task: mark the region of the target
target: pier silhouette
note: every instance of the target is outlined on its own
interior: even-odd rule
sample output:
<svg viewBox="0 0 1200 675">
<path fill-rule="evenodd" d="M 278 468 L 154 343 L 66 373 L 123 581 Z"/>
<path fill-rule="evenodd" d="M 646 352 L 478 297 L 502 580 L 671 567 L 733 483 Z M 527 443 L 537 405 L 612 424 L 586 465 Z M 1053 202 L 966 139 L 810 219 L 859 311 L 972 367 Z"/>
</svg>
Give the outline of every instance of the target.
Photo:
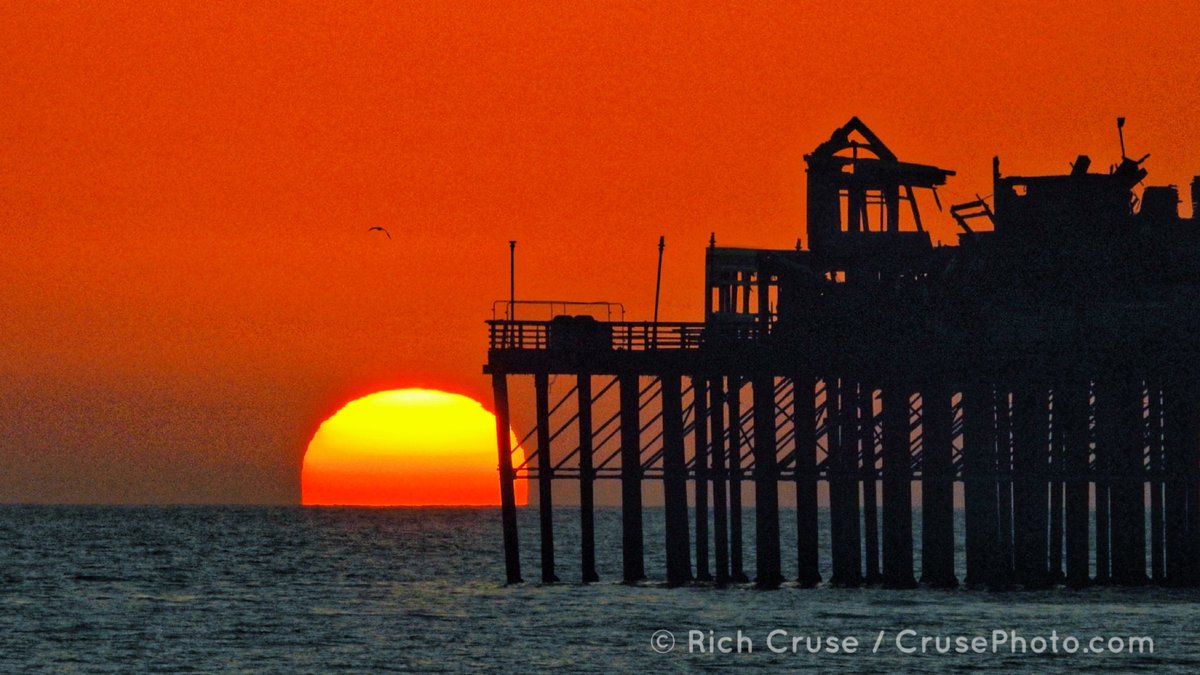
<svg viewBox="0 0 1200 675">
<path fill-rule="evenodd" d="M 582 582 L 595 582 L 594 483 L 611 479 L 621 483 L 623 581 L 645 579 L 642 482 L 660 481 L 664 498 L 667 583 L 749 581 L 743 566 L 742 487 L 754 484 L 755 583 L 767 588 L 782 584 L 779 491 L 795 493 L 798 583 L 823 582 L 818 566 L 818 484 L 827 483 L 832 585 L 956 586 L 954 513 L 957 484 L 965 514 L 965 584 L 995 588 L 1134 584 L 1200 585 L 1200 368 L 1200 177 L 1191 182 L 1192 218 L 1180 218 L 1175 186 L 1136 187 L 1147 177 L 1144 161 L 1124 157 L 1105 170 L 1093 171 L 1090 157 L 1079 156 L 1063 176 L 1006 176 L 994 159 L 992 195 L 947 208 L 960 230 L 956 246 L 934 246 L 921 218 L 918 194 L 942 207 L 937 191 L 955 172 L 901 160 L 856 117 L 807 156 L 807 249 L 707 248 L 704 322 L 636 322 L 563 314 L 543 320 L 516 320 L 512 303 L 490 321 L 487 366 L 494 390 L 507 581 L 521 581 L 513 481 L 535 480 L 539 495 L 542 581 L 556 581 L 552 513 L 555 482 L 575 481 L 580 495 Z M 536 421 L 523 463 L 514 464 L 509 434 L 511 382 L 532 378 Z M 920 486 L 922 576 L 914 577 L 914 482 Z M 549 382 L 555 376 L 573 380 L 569 393 L 551 401 Z M 596 418 L 603 401 L 616 412 Z"/>
</svg>

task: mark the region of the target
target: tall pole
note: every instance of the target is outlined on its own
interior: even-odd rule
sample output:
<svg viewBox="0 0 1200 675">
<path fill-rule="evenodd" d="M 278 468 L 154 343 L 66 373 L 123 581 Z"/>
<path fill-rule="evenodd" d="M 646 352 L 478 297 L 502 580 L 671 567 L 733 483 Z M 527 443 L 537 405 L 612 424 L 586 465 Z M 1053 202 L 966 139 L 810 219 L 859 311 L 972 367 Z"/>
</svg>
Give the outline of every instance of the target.
<svg viewBox="0 0 1200 675">
<path fill-rule="evenodd" d="M 510 286 L 509 321 L 515 320 L 515 254 L 516 240 L 509 240 L 510 254 Z"/>
<path fill-rule="evenodd" d="M 658 258 L 654 310 L 653 321 L 657 324 L 661 285 L 662 267 L 663 256 L 665 245 L 665 237 L 661 235 L 658 245 Z"/>
<path fill-rule="evenodd" d="M 1126 157 L 1126 153 L 1123 135 L 1123 128 L 1125 124 L 1125 117 L 1117 117 L 1117 125 L 1121 150 L 1121 154 L 1123 161 Z"/>
<path fill-rule="evenodd" d="M 663 254 L 665 246 L 665 237 L 661 234 L 658 246 L 658 260 L 656 278 L 656 286 L 654 306 L 653 321 L 654 325 L 653 332 L 653 343 L 655 347 L 657 346 L 658 318 L 659 303 L 661 286 L 662 266 Z"/>
</svg>

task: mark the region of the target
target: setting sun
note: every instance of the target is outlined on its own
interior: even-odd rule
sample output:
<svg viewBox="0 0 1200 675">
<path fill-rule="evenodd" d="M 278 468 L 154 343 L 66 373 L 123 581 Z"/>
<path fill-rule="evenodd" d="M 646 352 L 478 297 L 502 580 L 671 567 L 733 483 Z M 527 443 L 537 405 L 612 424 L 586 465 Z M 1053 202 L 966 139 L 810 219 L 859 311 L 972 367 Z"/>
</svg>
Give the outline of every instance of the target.
<svg viewBox="0 0 1200 675">
<path fill-rule="evenodd" d="M 321 424 L 306 450 L 301 477 L 302 505 L 390 506 L 461 505 L 499 505 L 495 416 L 470 397 L 435 390 L 406 389 L 378 392 L 350 402 Z M 527 501 L 524 481 L 516 482 L 518 504 Z M 514 464 L 520 464 L 524 454 L 518 449 L 514 454 Z M 515 434 L 511 443 L 517 447 Z"/>
</svg>

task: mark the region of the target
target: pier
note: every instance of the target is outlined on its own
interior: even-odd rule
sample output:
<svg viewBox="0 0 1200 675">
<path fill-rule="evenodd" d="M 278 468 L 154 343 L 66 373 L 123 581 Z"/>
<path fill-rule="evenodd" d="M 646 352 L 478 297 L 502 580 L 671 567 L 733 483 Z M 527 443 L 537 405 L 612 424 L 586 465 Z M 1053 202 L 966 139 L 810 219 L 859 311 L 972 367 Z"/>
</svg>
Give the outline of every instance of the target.
<svg viewBox="0 0 1200 675">
<path fill-rule="evenodd" d="M 507 582 L 522 582 L 513 481 L 537 484 L 542 582 L 557 582 L 552 513 L 556 485 L 574 481 L 579 495 L 582 582 L 598 581 L 593 513 L 596 481 L 619 481 L 622 513 L 622 582 L 645 580 L 645 545 L 664 546 L 668 585 L 696 582 L 857 586 L 1035 588 L 1107 584 L 1200 586 L 1200 219 L 1180 217 L 1175 186 L 1139 186 L 1147 176 L 1144 161 L 1123 157 L 1108 170 L 1092 172 L 1089 157 L 1077 156 L 1067 175 L 1005 176 L 994 159 L 992 195 L 946 208 L 960 230 L 956 246 L 933 246 L 917 202 L 942 208 L 937 191 L 955 172 L 900 160 L 866 125 L 854 118 L 808 155 L 806 245 L 782 250 L 707 247 L 703 322 L 631 322 L 612 312 L 571 313 L 572 304 L 545 321 L 519 318 L 511 301 L 489 323 L 488 374 L 494 389 Z M 521 444 L 524 460 L 515 462 L 510 439 L 510 387 L 533 387 L 535 426 Z M 651 480 L 662 485 L 666 540 L 647 543 L 643 533 L 642 486 Z M 796 504 L 796 551 L 781 551 L 780 498 L 786 491 Z M 956 503 L 965 515 L 965 579 L 956 578 Z M 819 570 L 819 518 L 829 518 L 829 578 Z M 754 532 L 742 532 L 743 486 L 753 484 Z M 914 575 L 914 514 L 919 505 L 921 576 Z M 798 577 L 784 579 L 782 556 L 794 556 Z M 550 379 L 571 382 L 567 393 L 551 397 Z M 743 569 L 743 551 L 754 545 L 755 570 Z M 1200 211 L 1199 177 L 1192 184 L 1193 215 Z"/>
</svg>

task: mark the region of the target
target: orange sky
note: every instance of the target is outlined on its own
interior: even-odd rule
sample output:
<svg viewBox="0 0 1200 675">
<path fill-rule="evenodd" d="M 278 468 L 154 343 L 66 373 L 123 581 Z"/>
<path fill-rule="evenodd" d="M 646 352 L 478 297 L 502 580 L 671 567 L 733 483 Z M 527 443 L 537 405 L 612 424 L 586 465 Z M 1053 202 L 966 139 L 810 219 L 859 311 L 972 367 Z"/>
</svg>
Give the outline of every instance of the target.
<svg viewBox="0 0 1200 675">
<path fill-rule="evenodd" d="M 941 197 L 948 203 L 989 191 L 990 156 L 998 153 L 1011 173 L 1060 172 L 1081 152 L 1103 167 L 1118 156 L 1113 118 L 1125 114 L 1130 155 L 1149 153 L 1150 182 L 1186 185 L 1200 170 L 1200 3 L 1000 3 L 986 11 L 961 0 L 943 2 L 708 3 L 334 3 L 323 9 L 300 3 L 248 10 L 242 2 L 4 3 L 0 10 L 0 226 L 0 501 L 296 503 L 303 448 L 321 420 L 350 398 L 386 387 L 437 385 L 487 400 L 484 325 L 493 300 L 507 295 L 507 239 L 520 239 L 518 295 L 623 300 L 633 319 L 649 317 L 658 234 L 667 235 L 663 319 L 700 316 L 703 248 L 713 229 L 720 244 L 789 247 L 803 230 L 804 155 L 853 114 L 864 118 L 902 158 L 959 170 Z M 391 242 L 364 231 L 375 224 L 391 229 Z M 941 215 L 930 225 L 937 235 L 951 232 Z"/>
</svg>

